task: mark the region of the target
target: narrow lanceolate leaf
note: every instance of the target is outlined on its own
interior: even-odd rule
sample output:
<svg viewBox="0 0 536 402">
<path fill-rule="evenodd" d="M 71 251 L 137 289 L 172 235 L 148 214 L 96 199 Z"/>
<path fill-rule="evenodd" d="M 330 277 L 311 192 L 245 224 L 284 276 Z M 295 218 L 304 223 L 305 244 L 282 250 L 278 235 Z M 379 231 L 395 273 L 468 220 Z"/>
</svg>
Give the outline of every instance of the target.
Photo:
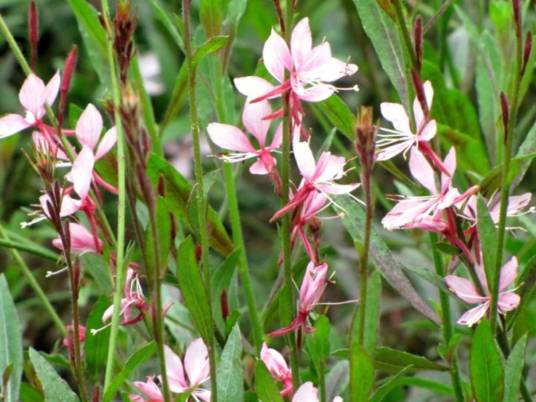
<svg viewBox="0 0 536 402">
<path fill-rule="evenodd" d="M 355 130 L 354 125 L 355 117 L 349 108 L 340 97 L 335 94 L 326 100 L 318 103 L 312 104 L 314 108 L 318 108 L 325 116 L 332 125 L 350 140 L 353 141 L 355 136 Z"/>
<path fill-rule="evenodd" d="M 434 362 L 424 357 L 407 352 L 386 347 L 381 347 L 376 349 L 375 357 L 375 361 L 378 368 L 384 370 L 397 372 L 410 364 L 412 369 L 419 370 L 425 370 L 444 371 L 448 370 L 448 367 Z"/>
<path fill-rule="evenodd" d="M 439 317 L 417 292 L 403 271 L 402 265 L 394 258 L 385 242 L 378 233 L 378 229 L 374 226 L 372 234 L 370 253 L 373 265 L 378 269 L 387 282 L 403 296 L 414 308 L 433 321 L 439 323 Z M 336 201 L 345 211 L 342 221 L 347 231 L 354 240 L 362 242 L 363 230 L 365 218 L 365 214 L 362 208 L 353 200 L 346 196 L 337 196 Z"/>
<path fill-rule="evenodd" d="M 479 195 L 477 206 L 477 219 L 478 229 L 482 251 L 485 270 L 489 288 L 492 289 L 496 279 L 495 266 L 496 268 L 497 238 L 494 224 L 490 215 L 489 210 L 483 198 Z"/>
<path fill-rule="evenodd" d="M 350 358 L 350 386 L 351 402 L 365 402 L 369 400 L 369 395 L 374 384 L 374 368 L 372 359 L 362 346 L 356 343 L 352 348 L 352 352 Z"/>
<path fill-rule="evenodd" d="M 90 333 L 92 329 L 101 329 L 105 324 L 102 320 L 103 314 L 110 304 L 110 302 L 107 297 L 101 297 L 94 305 L 89 315 L 86 325 L 86 339 L 83 345 L 87 371 L 98 381 L 100 381 L 100 375 L 104 373 L 108 348 L 108 341 L 110 333 L 110 328 L 103 329 L 94 334 Z"/>
<path fill-rule="evenodd" d="M 32 348 L 30 348 L 29 353 L 30 359 L 40 382 L 45 396 L 45 401 L 64 402 L 78 402 L 79 400 L 75 393 L 71 389 L 64 379 L 62 379 L 51 364 L 38 352 Z"/>
<path fill-rule="evenodd" d="M 241 341 L 241 335 L 238 325 L 235 325 L 224 347 L 218 367 L 218 401 L 223 402 L 242 402 L 244 391 L 243 387 L 244 381 L 244 371 L 241 362 L 241 354 L 242 350 Z"/>
<path fill-rule="evenodd" d="M 259 361 L 256 368 L 255 379 L 256 382 L 255 386 L 257 393 L 258 400 L 261 402 L 283 402 L 283 400 L 279 393 L 280 391 L 278 388 L 271 375 L 266 368 L 263 362 Z"/>
<path fill-rule="evenodd" d="M 410 103 L 408 91 L 408 83 L 405 77 L 409 77 L 408 68 L 403 49 L 404 49 L 397 26 L 382 9 L 376 0 L 353 0 L 358 12 L 363 28 L 370 39 L 373 45 L 382 66 L 397 91 L 402 102 L 405 106 L 406 110 L 410 110 Z"/>
<path fill-rule="evenodd" d="M 210 326 L 209 321 L 212 317 L 209 309 L 200 269 L 197 263 L 195 253 L 195 247 L 192 238 L 188 237 L 179 245 L 177 275 L 179 285 L 185 304 L 198 331 L 205 340 L 212 336 L 209 330 Z"/>
<path fill-rule="evenodd" d="M 211 38 L 201 45 L 195 52 L 192 59 L 192 62 L 194 66 L 198 64 L 202 60 L 209 55 L 214 53 L 222 49 L 225 45 L 229 37 L 225 35 L 219 35 Z"/>
<path fill-rule="evenodd" d="M 156 344 L 152 341 L 138 350 L 130 356 L 122 370 L 116 375 L 104 395 L 103 402 L 109 402 L 113 400 L 116 393 L 124 382 L 127 380 L 134 370 L 147 361 L 154 355 L 157 349 Z"/>
<path fill-rule="evenodd" d="M 200 10 L 199 10 L 201 22 L 207 37 L 211 38 L 212 37 L 219 34 L 221 32 L 222 16 L 222 10 L 224 10 L 224 0 L 201 0 L 200 3 Z"/>
<path fill-rule="evenodd" d="M 107 83 L 109 79 L 108 65 L 106 62 L 106 51 L 107 47 L 106 42 L 106 33 L 99 20 L 97 12 L 86 0 L 67 0 L 77 20 L 81 34 L 88 52 L 89 58 L 102 83 Z"/>
<path fill-rule="evenodd" d="M 368 286 L 365 316 L 364 343 L 363 343 L 365 351 L 371 356 L 373 356 L 376 348 L 377 338 L 377 334 L 380 316 L 381 288 L 381 277 L 378 271 L 374 270 L 370 276 Z"/>
<path fill-rule="evenodd" d="M 404 385 L 403 381 L 404 375 L 407 371 L 411 369 L 411 366 L 408 366 L 401 370 L 395 375 L 387 379 L 376 391 L 371 398 L 369 402 L 379 402 L 383 401 L 386 396 L 392 391 L 397 388 Z"/>
<path fill-rule="evenodd" d="M 479 325 L 475 331 L 472 338 L 470 356 L 470 378 L 474 396 L 477 402 L 497 402 L 503 400 L 503 379 L 504 375 L 501 354 L 493 336 L 488 320 L 483 320 Z"/>
<path fill-rule="evenodd" d="M 13 301 L 4 274 L 0 275 L 0 374 L 10 372 L 7 382 L 7 388 L 5 391 L 5 402 L 17 402 L 19 394 L 23 362 L 22 341 L 22 334 L 14 302 Z"/>
<path fill-rule="evenodd" d="M 516 344 L 509 356 L 505 364 L 504 395 L 503 402 L 517 402 L 519 399 L 520 385 L 522 377 L 525 358 L 525 352 L 527 344 L 527 335 L 524 335 Z"/>
</svg>

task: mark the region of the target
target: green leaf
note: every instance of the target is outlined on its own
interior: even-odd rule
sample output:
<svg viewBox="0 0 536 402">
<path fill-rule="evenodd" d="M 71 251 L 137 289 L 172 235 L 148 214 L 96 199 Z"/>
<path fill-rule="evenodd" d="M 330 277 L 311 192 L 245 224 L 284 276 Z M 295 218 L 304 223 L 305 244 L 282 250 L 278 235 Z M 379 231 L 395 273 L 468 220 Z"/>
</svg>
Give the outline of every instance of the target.
<svg viewBox="0 0 536 402">
<path fill-rule="evenodd" d="M 268 371 L 263 362 L 259 360 L 257 364 L 255 376 L 255 386 L 259 400 L 261 402 L 283 402 L 283 400 L 279 393 L 280 391 L 271 375 Z"/>
<path fill-rule="evenodd" d="M 330 354 L 330 345 L 329 343 L 330 327 L 329 319 L 325 316 L 320 316 L 315 322 L 315 331 L 312 336 L 306 337 L 306 346 L 308 354 L 318 373 L 323 370 L 326 361 Z"/>
<path fill-rule="evenodd" d="M 490 215 L 488 206 L 482 196 L 478 196 L 477 207 L 477 215 L 478 233 L 479 233 L 485 271 L 489 288 L 493 290 L 495 281 L 497 280 L 496 269 L 497 239 L 495 225 Z"/>
<path fill-rule="evenodd" d="M 77 395 L 73 392 L 64 379 L 61 378 L 50 363 L 37 351 L 30 347 L 29 352 L 30 359 L 40 382 L 45 396 L 45 401 L 50 402 L 75 402 L 79 401 Z"/>
<path fill-rule="evenodd" d="M 218 51 L 224 47 L 226 43 L 229 38 L 227 35 L 218 35 L 211 38 L 204 43 L 197 49 L 195 51 L 192 58 L 192 63 L 194 67 L 202 60 L 206 57 Z"/>
<path fill-rule="evenodd" d="M 527 134 L 520 146 L 516 154 L 516 158 L 523 158 L 524 156 L 532 154 L 536 152 L 536 123 L 534 123 Z M 513 183 L 513 188 L 517 187 L 517 185 L 521 182 L 525 175 L 532 162 L 532 158 L 527 158 L 520 163 L 519 171 L 514 178 Z"/>
<path fill-rule="evenodd" d="M 389 17 L 380 6 L 376 0 L 353 0 L 358 12 L 363 28 L 370 39 L 373 45 L 382 66 L 390 80 L 396 89 L 401 100 L 405 106 L 406 110 L 410 110 L 410 100 L 408 90 L 408 83 L 405 77 L 409 77 L 408 69 L 408 65 L 405 59 L 404 49 L 397 26 Z"/>
<path fill-rule="evenodd" d="M 369 396 L 374 384 L 374 377 L 375 377 L 372 359 L 362 346 L 357 343 L 353 345 L 350 357 L 350 388 L 351 400 L 354 402 L 365 402 L 369 400 Z"/>
<path fill-rule="evenodd" d="M 159 20 L 170 35 L 174 41 L 177 46 L 184 52 L 184 46 L 183 39 L 177 28 L 170 17 L 170 12 L 161 5 L 159 0 L 150 0 L 155 16 Z"/>
<path fill-rule="evenodd" d="M 104 260 L 104 256 L 91 253 L 87 253 L 80 256 L 80 261 L 83 272 L 94 280 L 100 294 L 108 296 L 112 293 L 113 289 L 111 279 L 110 269 Z"/>
<path fill-rule="evenodd" d="M 447 371 L 448 367 L 434 362 L 422 356 L 415 355 L 408 352 L 398 350 L 387 347 L 380 347 L 376 349 L 375 357 L 375 361 L 378 368 L 388 371 L 398 371 L 410 365 L 412 366 L 411 369 L 422 370 Z"/>
<path fill-rule="evenodd" d="M 387 379 L 375 392 L 370 399 L 370 402 L 380 402 L 384 400 L 384 399 L 391 391 L 400 386 L 402 386 L 401 379 L 406 372 L 411 369 L 411 366 L 408 366 L 401 370 L 395 375 Z"/>
<path fill-rule="evenodd" d="M 484 319 L 478 326 L 473 335 L 471 344 L 469 369 L 472 388 L 474 396 L 477 402 L 493 402 L 502 401 L 503 397 L 503 376 L 504 378 L 501 354 L 493 336 L 490 325 L 487 319 Z"/>
<path fill-rule="evenodd" d="M 367 293 L 365 317 L 365 324 L 363 344 L 364 350 L 369 356 L 373 357 L 375 352 L 377 340 L 377 333 L 380 315 L 381 289 L 381 277 L 378 270 L 374 270 L 369 276 Z M 355 320 L 355 326 L 352 330 L 354 334 L 359 333 L 359 320 Z"/>
<path fill-rule="evenodd" d="M 241 362 L 241 354 L 242 350 L 241 341 L 241 335 L 238 325 L 235 325 L 224 347 L 218 367 L 218 401 L 223 402 L 243 402 L 243 396 L 244 372 Z"/>
<path fill-rule="evenodd" d="M 200 19 L 204 29 L 207 37 L 211 38 L 221 32 L 222 15 L 222 10 L 224 10 L 224 5 L 223 0 L 200 0 L 200 7 L 199 11 L 200 15 Z"/>
<path fill-rule="evenodd" d="M 10 293 L 4 274 L 0 274 L 0 279 L 0 373 L 4 373 L 7 368 L 11 366 L 7 389 L 5 391 L 5 402 L 17 402 L 20 388 L 23 363 L 22 340 L 22 333 L 17 315 L 16 308 Z"/>
<path fill-rule="evenodd" d="M 106 84 L 109 80 L 109 74 L 108 63 L 106 62 L 107 46 L 107 35 L 99 20 L 97 12 L 87 0 L 67 0 L 76 17 L 82 37 L 88 52 L 89 58 L 92 63 L 94 68 L 98 75 L 101 83 Z"/>
<path fill-rule="evenodd" d="M 108 343 L 110 331 L 110 328 L 103 329 L 95 334 L 90 333 L 92 329 L 100 329 L 106 324 L 102 322 L 103 313 L 111 305 L 110 301 L 105 297 L 101 297 L 93 306 L 86 324 L 86 339 L 83 345 L 87 370 L 95 379 L 99 379 L 100 374 L 103 374 L 105 369 L 108 350 Z"/>
<path fill-rule="evenodd" d="M 164 128 L 168 126 L 179 113 L 184 104 L 186 100 L 188 79 L 188 72 L 187 63 L 183 63 L 180 68 L 177 74 L 175 79 L 175 83 L 172 91 L 171 98 L 166 109 L 163 120 L 161 124 L 161 131 L 163 132 Z"/>
<path fill-rule="evenodd" d="M 512 350 L 505 364 L 504 386 L 504 402 L 517 402 L 523 373 L 525 354 L 527 343 L 527 335 L 525 334 L 516 344 Z"/>
<path fill-rule="evenodd" d="M 165 199 L 168 209 L 178 217 L 182 219 L 188 229 L 195 230 L 197 222 L 191 222 L 189 212 L 192 188 L 192 186 L 170 163 L 163 158 L 153 153 L 149 158 L 148 165 L 148 174 L 154 186 L 158 182 L 159 177 L 163 177 L 165 185 Z M 209 207 L 208 214 L 208 220 L 210 240 L 211 246 L 221 254 L 225 256 L 229 254 L 234 250 L 234 246 L 217 212 L 211 207 Z"/>
<path fill-rule="evenodd" d="M 154 341 L 152 341 L 145 345 L 130 356 L 122 370 L 116 375 L 106 391 L 106 392 L 103 398 L 103 402 L 108 402 L 112 401 L 116 393 L 124 382 L 128 379 L 132 372 L 142 364 L 149 360 L 156 352 L 157 346 Z"/>
<path fill-rule="evenodd" d="M 371 245 L 370 249 L 371 263 L 377 268 L 388 283 L 395 289 L 418 311 L 433 321 L 438 322 L 440 321 L 438 316 L 422 298 L 417 292 L 403 271 L 403 266 L 394 258 L 386 244 L 379 234 L 376 224 L 372 231 Z M 336 196 L 335 200 L 345 211 L 342 221 L 347 231 L 354 240 L 362 243 L 363 230 L 365 219 L 365 214 L 362 208 L 353 200 L 349 197 L 345 196 Z"/>
<path fill-rule="evenodd" d="M 240 250 L 236 248 L 232 253 L 228 255 L 224 262 L 216 269 L 214 271 L 212 275 L 211 282 L 212 282 L 211 287 L 213 293 L 213 297 L 219 297 L 222 291 L 229 288 L 231 281 L 236 269 L 240 255 Z"/>
<path fill-rule="evenodd" d="M 185 304 L 189 311 L 197 329 L 205 341 L 211 336 L 210 327 L 211 313 L 209 309 L 203 281 L 200 270 L 195 257 L 195 247 L 191 237 L 188 237 L 179 245 L 177 275 L 180 289 L 184 299 Z"/>
<path fill-rule="evenodd" d="M 345 136 L 353 142 L 355 135 L 354 123 L 356 118 L 346 104 L 342 100 L 340 97 L 335 94 L 324 101 L 312 104 L 314 108 L 317 108 L 328 120 L 336 128 Z"/>
</svg>

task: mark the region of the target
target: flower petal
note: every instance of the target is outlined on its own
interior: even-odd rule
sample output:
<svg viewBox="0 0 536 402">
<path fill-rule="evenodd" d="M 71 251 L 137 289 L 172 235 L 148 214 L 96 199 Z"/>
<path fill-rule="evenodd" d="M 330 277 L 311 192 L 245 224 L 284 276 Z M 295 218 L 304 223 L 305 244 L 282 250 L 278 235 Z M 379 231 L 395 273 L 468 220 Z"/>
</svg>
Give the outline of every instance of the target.
<svg viewBox="0 0 536 402">
<path fill-rule="evenodd" d="M 249 153 L 256 152 L 246 135 L 241 130 L 234 126 L 220 123 L 210 123 L 207 128 L 208 133 L 211 140 L 220 147 L 228 150 Z"/>
<path fill-rule="evenodd" d="M 186 373 L 187 373 L 190 387 L 195 387 L 206 381 L 209 377 L 209 369 L 210 369 L 208 357 L 208 351 L 206 346 L 202 339 L 198 338 L 191 343 L 187 348 L 184 360 L 184 365 Z"/>
<path fill-rule="evenodd" d="M 43 107 L 45 103 L 47 94 L 46 93 L 46 88 L 44 82 L 33 73 L 27 77 L 22 86 L 19 93 L 19 98 L 20 102 L 25 109 L 32 114 L 34 118 L 39 119 L 44 115 L 44 111 Z"/>
<path fill-rule="evenodd" d="M 84 146 L 73 163 L 70 173 L 66 176 L 69 181 L 73 183 L 74 189 L 75 191 L 82 200 L 86 198 L 89 192 L 92 180 L 94 164 L 95 164 L 95 159 L 92 151 L 89 147 Z"/>
<path fill-rule="evenodd" d="M 291 37 L 291 41 L 290 46 L 291 46 L 292 58 L 296 69 L 299 69 L 303 64 L 311 52 L 312 48 L 312 37 L 309 23 L 309 19 L 305 17 L 296 24 L 293 30 Z"/>
<path fill-rule="evenodd" d="M 269 173 L 269 172 L 265 165 L 261 159 L 258 159 L 257 161 L 250 166 L 249 170 L 251 174 L 258 175 L 265 175 Z"/>
<path fill-rule="evenodd" d="M 409 118 L 404 108 L 401 104 L 385 102 L 380 104 L 381 112 L 382 116 L 387 120 L 391 122 L 393 126 L 396 130 L 407 134 L 411 134 L 412 132 L 410 128 Z"/>
<path fill-rule="evenodd" d="M 184 372 L 183 365 L 181 360 L 173 351 L 170 347 L 166 345 L 164 351 L 167 376 L 168 381 L 170 390 L 175 393 L 180 393 L 185 391 L 188 387 L 188 383 L 185 377 Z"/>
<path fill-rule="evenodd" d="M 465 278 L 453 275 L 449 275 L 444 278 L 447 286 L 456 296 L 467 303 L 472 304 L 482 303 L 486 298 L 481 295 L 480 294 L 472 282 Z"/>
<path fill-rule="evenodd" d="M 467 311 L 458 319 L 457 324 L 464 325 L 470 327 L 479 322 L 484 316 L 489 307 L 489 301 L 479 305 Z"/>
<path fill-rule="evenodd" d="M 284 81 L 285 69 L 290 69 L 292 65 L 290 52 L 286 43 L 283 38 L 272 29 L 271 33 L 264 46 L 263 51 L 263 58 L 265 66 L 272 76 L 282 83 Z"/>
<path fill-rule="evenodd" d="M 513 292 L 507 292 L 499 296 L 498 304 L 498 308 L 501 313 L 505 313 L 511 311 L 515 309 L 519 306 L 521 299 L 519 295 Z"/>
<path fill-rule="evenodd" d="M 96 152 L 95 157 L 97 160 L 101 158 L 110 151 L 110 150 L 115 144 L 117 140 L 116 128 L 115 126 L 108 130 L 100 141 Z"/>
<path fill-rule="evenodd" d="M 500 293 L 504 291 L 513 284 L 517 276 L 518 266 L 518 261 L 516 257 L 512 257 L 501 269 L 500 274 L 499 289 Z"/>
<path fill-rule="evenodd" d="M 293 147 L 294 156 L 300 172 L 303 177 L 308 180 L 312 179 L 315 174 L 316 166 L 316 162 L 313 155 L 312 151 L 308 142 L 295 141 Z"/>
<path fill-rule="evenodd" d="M 61 79 L 59 72 L 59 70 L 51 79 L 47 84 L 45 89 L 46 97 L 46 103 L 50 106 L 52 106 L 59 92 L 61 80 Z"/>
<path fill-rule="evenodd" d="M 243 123 L 245 127 L 257 140 L 261 147 L 265 147 L 266 143 L 266 136 L 270 126 L 270 120 L 265 120 L 264 117 L 271 114 L 272 110 L 268 101 L 260 101 L 255 103 L 251 103 L 247 102 L 244 107 L 242 118 Z"/>
<path fill-rule="evenodd" d="M 76 135 L 80 143 L 88 147 L 94 151 L 99 140 L 103 126 L 103 121 L 101 115 L 94 105 L 89 104 L 79 118 L 75 129 Z"/>
<path fill-rule="evenodd" d="M 434 173 L 433 169 L 426 159 L 422 153 L 415 148 L 412 148 L 410 153 L 409 166 L 410 171 L 413 177 L 433 194 L 437 194 L 438 192 L 435 181 Z"/>
<path fill-rule="evenodd" d="M 292 402 L 318 402 L 318 393 L 317 389 L 313 386 L 312 382 L 306 382 L 298 388 L 292 399 Z"/>
<path fill-rule="evenodd" d="M 0 138 L 5 138 L 12 135 L 17 133 L 27 128 L 31 125 L 21 116 L 17 114 L 9 114 L 0 118 Z"/>
<path fill-rule="evenodd" d="M 256 76 L 247 76 L 245 77 L 235 78 L 234 83 L 238 91 L 242 94 L 252 99 L 260 97 L 274 90 L 275 86 L 264 79 Z M 278 97 L 280 95 L 274 95 L 274 98 Z"/>
</svg>

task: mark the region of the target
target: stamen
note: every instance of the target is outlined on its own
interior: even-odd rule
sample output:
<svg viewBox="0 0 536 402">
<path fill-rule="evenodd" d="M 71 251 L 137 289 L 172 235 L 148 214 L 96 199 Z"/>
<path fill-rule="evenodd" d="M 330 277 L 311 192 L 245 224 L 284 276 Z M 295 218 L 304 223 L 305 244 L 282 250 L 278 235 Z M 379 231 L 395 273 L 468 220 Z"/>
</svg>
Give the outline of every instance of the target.
<svg viewBox="0 0 536 402">
<path fill-rule="evenodd" d="M 48 278 L 62 273 L 68 271 L 68 267 L 67 266 L 59 270 L 55 271 L 47 271 L 45 277 Z"/>
</svg>

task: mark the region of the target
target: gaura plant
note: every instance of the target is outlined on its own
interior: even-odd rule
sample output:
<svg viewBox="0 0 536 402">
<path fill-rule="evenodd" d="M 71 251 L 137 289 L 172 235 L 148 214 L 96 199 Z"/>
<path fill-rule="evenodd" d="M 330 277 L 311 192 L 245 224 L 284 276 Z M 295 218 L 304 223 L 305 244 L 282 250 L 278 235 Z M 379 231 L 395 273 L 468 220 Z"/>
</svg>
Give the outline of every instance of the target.
<svg viewBox="0 0 536 402">
<path fill-rule="evenodd" d="M 536 391 L 534 360 L 536 257 L 532 162 L 536 152 L 532 34 L 536 13 L 534 2 L 517 0 L 341 1 L 182 0 L 181 5 L 161 0 L 42 1 L 30 0 L 5 4 L 0 17 L 0 28 L 5 44 L 0 80 L 5 98 L 0 119 L 2 214 L 0 224 L 0 245 L 5 253 L 0 281 L 0 401 L 124 401 L 267 402 L 456 401 L 498 402 L 533 401 Z"/>
</svg>

